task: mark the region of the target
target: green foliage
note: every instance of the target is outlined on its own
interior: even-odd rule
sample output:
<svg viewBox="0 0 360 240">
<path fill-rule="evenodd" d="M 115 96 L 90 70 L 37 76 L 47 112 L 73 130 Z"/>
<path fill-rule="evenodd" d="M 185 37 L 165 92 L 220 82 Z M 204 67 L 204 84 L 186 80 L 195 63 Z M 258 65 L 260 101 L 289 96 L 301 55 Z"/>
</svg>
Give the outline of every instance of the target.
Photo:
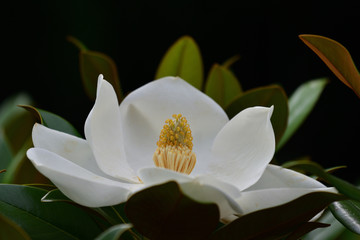
<svg viewBox="0 0 360 240">
<path fill-rule="evenodd" d="M 201 55 L 200 50 L 197 44 L 191 37 L 187 36 L 183 36 L 174 43 L 168 50 L 161 61 L 156 73 L 155 79 L 157 79 L 168 76 L 178 76 L 188 82 L 195 87 L 201 90 L 203 83 L 203 64 Z"/>
<path fill-rule="evenodd" d="M 321 58 L 321 59 L 329 68 L 342 82 L 356 93 L 359 98 L 360 96 L 360 75 L 355 65 L 349 52 L 344 46 L 337 42 L 331 39 L 322 36 L 305 34 L 299 36 L 302 41 Z"/>
<path fill-rule="evenodd" d="M 274 106 L 274 111 L 271 120 L 275 134 L 276 142 L 280 140 L 286 128 L 288 116 L 288 108 L 287 97 L 284 91 L 280 86 L 276 85 L 271 85 L 273 86 L 262 87 L 250 90 L 245 92 L 241 95 L 234 99 L 225 109 L 230 119 L 238 113 L 246 108 L 256 106 L 262 106 L 269 107 Z"/>
<path fill-rule="evenodd" d="M 238 79 L 236 77 L 230 70 L 218 64 L 214 64 L 209 73 L 206 83 L 205 89 L 205 93 L 213 99 L 223 108 L 229 104 L 234 98 L 238 96 L 242 93 L 242 89 Z"/>
<path fill-rule="evenodd" d="M 251 213 L 243 216 L 234 221 L 215 232 L 211 239 L 250 239 L 254 240 L 259 239 L 281 239 L 285 237 L 290 237 L 286 239 L 297 239 L 296 237 L 304 234 L 316 228 L 327 226 L 320 223 L 313 223 L 309 222 L 313 217 L 331 203 L 340 200 L 344 200 L 343 196 L 337 194 L 325 192 L 314 192 L 305 195 L 288 203 L 275 207 Z"/>
<path fill-rule="evenodd" d="M 100 74 L 102 74 L 106 80 L 110 82 L 114 88 L 118 98 L 119 103 L 123 99 L 123 95 L 121 89 L 117 68 L 115 62 L 108 56 L 103 53 L 94 51 L 88 50 L 83 43 L 82 43 L 77 39 L 73 37 L 68 37 L 68 40 L 80 49 L 79 55 L 79 59 L 80 71 L 83 84 L 85 90 L 89 97 L 94 100 L 96 96 L 97 79 Z"/>
<path fill-rule="evenodd" d="M 22 107 L 32 113 L 39 123 L 43 124 L 43 125 L 53 129 L 56 130 L 80 137 L 81 136 L 75 128 L 68 121 L 61 117 L 57 115 L 47 111 L 30 106 L 26 105 L 22 105 Z"/>
<path fill-rule="evenodd" d="M 0 184 L 0 214 L 13 222 L 20 227 L 29 235 L 31 239 L 92 239 L 100 234 L 108 225 L 101 226 L 102 223 L 85 211 L 78 207 L 62 202 L 44 203 L 40 201 L 47 191 L 39 188 L 16 185 Z"/>
<path fill-rule="evenodd" d="M 11 220 L 4 216 L 0 213 L 0 239 L 22 240 L 29 240 L 31 239 L 27 233 L 24 230 Z"/>
<path fill-rule="evenodd" d="M 32 146 L 31 136 L 31 132 L 34 122 L 34 118 L 26 111 L 18 106 L 20 104 L 28 104 L 32 103 L 31 98 L 25 94 L 21 93 L 10 97 L 3 102 L 0 106 L 0 170 L 5 169 L 7 170 L 0 175 L 0 183 L 17 183 L 40 182 L 46 182 L 47 180 L 43 177 L 38 172 L 28 160 L 26 156 L 26 150 Z"/>
<path fill-rule="evenodd" d="M 305 120 L 313 109 L 327 83 L 327 79 L 323 78 L 309 81 L 304 83 L 298 87 L 294 93 L 290 96 L 289 101 L 289 116 L 286 131 L 277 145 L 277 151 L 285 144 L 301 125 Z"/>
<path fill-rule="evenodd" d="M 345 226 L 352 231 L 360 235 L 360 189 L 348 182 L 344 180 L 332 175 L 324 170 L 319 164 L 306 160 L 299 160 L 299 161 L 286 162 L 283 166 L 286 167 L 303 171 L 308 172 L 317 176 L 334 186 L 338 191 L 346 196 L 352 200 L 350 200 L 337 202 L 331 205 L 330 209 L 335 217 Z"/>
<path fill-rule="evenodd" d="M 216 204 L 200 203 L 193 200 L 182 193 L 177 183 L 173 182 L 169 182 L 164 184 L 148 188 L 133 195 L 127 202 L 125 208 L 126 215 L 137 230 L 145 236 L 151 239 L 202 239 L 207 237 L 217 226 L 219 219 L 219 211 Z"/>
<path fill-rule="evenodd" d="M 95 240 L 116 240 L 126 231 L 132 227 L 132 225 L 130 224 L 119 224 L 111 227 L 99 235 Z"/>
<path fill-rule="evenodd" d="M 306 160 L 299 160 L 297 161 L 291 161 L 284 164 L 283 163 L 283 167 L 289 168 L 293 169 L 307 172 L 315 175 L 319 177 L 329 183 L 333 186 L 341 193 L 353 200 L 360 201 L 360 189 L 348 182 L 344 180 L 332 175 L 327 172 L 318 164 L 314 162 Z"/>
<path fill-rule="evenodd" d="M 330 205 L 330 209 L 333 214 L 337 219 L 340 222 L 350 230 L 355 233 L 360 235 L 360 202 L 358 201 L 349 200 L 346 200 L 342 201 L 336 202 Z"/>
</svg>

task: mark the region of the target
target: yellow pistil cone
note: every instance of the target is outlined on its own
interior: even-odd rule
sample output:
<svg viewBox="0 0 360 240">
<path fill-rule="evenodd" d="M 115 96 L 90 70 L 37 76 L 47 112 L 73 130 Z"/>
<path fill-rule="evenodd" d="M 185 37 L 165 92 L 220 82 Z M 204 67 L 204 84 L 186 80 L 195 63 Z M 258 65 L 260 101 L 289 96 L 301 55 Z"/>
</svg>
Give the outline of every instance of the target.
<svg viewBox="0 0 360 240">
<path fill-rule="evenodd" d="M 187 174 L 191 173 L 195 166 L 196 160 L 196 155 L 192 151 L 193 145 L 192 140 L 193 140 L 189 124 L 187 122 L 186 118 L 179 114 L 174 114 L 172 117 L 175 119 L 169 119 L 165 121 L 165 124 L 160 134 L 159 140 L 157 143 L 157 148 L 153 156 L 153 160 L 156 166 Z"/>
</svg>

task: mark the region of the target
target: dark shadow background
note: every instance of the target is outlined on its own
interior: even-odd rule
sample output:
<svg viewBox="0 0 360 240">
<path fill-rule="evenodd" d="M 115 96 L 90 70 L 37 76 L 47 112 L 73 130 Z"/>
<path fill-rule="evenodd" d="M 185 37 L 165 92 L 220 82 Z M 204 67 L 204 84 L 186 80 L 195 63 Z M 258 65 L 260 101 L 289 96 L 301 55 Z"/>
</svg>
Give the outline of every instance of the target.
<svg viewBox="0 0 360 240">
<path fill-rule="evenodd" d="M 145 0 L 123 1 L 108 0 L 104 1 L 77 0 L 79 1 L 13 1 L 2 7 L 1 21 L 2 53 L 1 100 L 12 94 L 22 91 L 29 93 L 35 101 L 36 106 L 62 116 L 72 123 L 82 132 L 84 122 L 92 105 L 82 89 L 78 64 L 78 49 L 66 40 L 66 36 L 71 35 L 81 40 L 89 49 L 103 52 L 114 59 L 118 67 L 122 88 L 128 92 L 152 80 L 162 56 L 172 43 L 185 34 L 193 37 L 199 45 L 204 59 L 204 69 L 206 74 L 215 62 L 220 63 L 237 54 L 241 55 L 241 60 L 234 64 L 232 68 L 245 90 L 275 83 L 282 85 L 289 96 L 302 82 L 321 77 L 329 77 L 330 81 L 313 112 L 299 130 L 277 155 L 280 162 L 307 155 L 325 167 L 332 167 L 338 165 L 348 165 L 347 169 L 338 171 L 338 175 L 354 182 L 358 176 L 360 121 L 360 99 L 334 76 L 314 53 L 299 40 L 298 35 L 308 33 L 326 36 L 339 41 L 350 51 L 356 64 L 360 67 L 360 8 L 348 1 L 325 1 L 322 5 L 318 0 L 316 7 L 313 2 L 261 1 L 149 1 Z"/>
</svg>

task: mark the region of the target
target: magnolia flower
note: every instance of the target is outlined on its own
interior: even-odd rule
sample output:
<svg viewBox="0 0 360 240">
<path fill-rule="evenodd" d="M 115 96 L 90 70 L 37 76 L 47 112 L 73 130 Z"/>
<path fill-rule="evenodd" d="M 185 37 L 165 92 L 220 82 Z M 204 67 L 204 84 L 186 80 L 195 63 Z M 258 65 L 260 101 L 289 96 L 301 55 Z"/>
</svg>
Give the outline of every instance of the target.
<svg viewBox="0 0 360 240">
<path fill-rule="evenodd" d="M 85 127 L 85 140 L 35 123 L 32 134 L 34 147 L 28 150 L 27 155 L 37 169 L 48 178 L 68 197 L 79 204 L 90 207 L 99 207 L 113 205 L 126 201 L 134 193 L 144 188 L 173 180 L 178 182 L 183 192 L 195 200 L 218 203 L 222 218 L 234 213 L 243 214 L 257 210 L 282 204 L 313 191 L 332 191 L 315 180 L 299 173 L 269 164 L 274 154 L 275 148 L 274 132 L 270 120 L 274 107 L 254 107 L 245 109 L 230 120 L 222 108 L 213 100 L 178 77 L 166 77 L 147 84 L 129 94 L 119 106 L 114 89 L 100 74 L 98 80 L 97 95 L 95 103 L 86 120 Z"/>
</svg>

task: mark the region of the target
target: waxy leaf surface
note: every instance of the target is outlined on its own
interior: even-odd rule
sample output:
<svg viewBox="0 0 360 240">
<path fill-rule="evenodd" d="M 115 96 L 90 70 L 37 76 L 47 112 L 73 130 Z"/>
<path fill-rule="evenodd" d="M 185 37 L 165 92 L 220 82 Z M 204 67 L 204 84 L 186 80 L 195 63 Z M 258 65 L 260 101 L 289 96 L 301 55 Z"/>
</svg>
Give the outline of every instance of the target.
<svg viewBox="0 0 360 240">
<path fill-rule="evenodd" d="M 45 203 L 41 202 L 41 198 L 48 192 L 42 189 L 18 185 L 0 184 L 0 213 L 18 225 L 33 239 L 42 239 L 46 240 L 51 239 L 92 239 L 100 234 L 103 230 L 93 217 L 83 210 L 79 208 L 69 204 L 61 202 Z M 105 229 L 110 226 L 103 226 Z"/>
<path fill-rule="evenodd" d="M 356 67 L 348 50 L 342 45 L 336 41 L 332 40 L 332 39 L 317 35 L 312 35 L 304 34 L 299 36 L 302 41 L 321 58 L 321 59 L 329 68 L 344 84 L 350 88 L 360 97 L 360 76 L 359 72 Z"/>
<path fill-rule="evenodd" d="M 327 83 L 327 79 L 323 78 L 324 79 L 318 79 L 307 82 L 303 84 L 295 90 L 295 92 L 290 96 L 288 104 L 289 104 L 289 115 L 287 127 L 285 132 L 280 141 L 277 145 L 277 151 L 285 144 L 301 125 L 303 123 L 314 107 Z"/>
<path fill-rule="evenodd" d="M 339 222 L 340 222 L 350 230 L 355 233 L 360 235 L 360 202 L 356 201 L 349 200 L 346 200 L 342 201 L 336 202 L 330 205 L 330 209 L 333 214 Z"/>
<path fill-rule="evenodd" d="M 174 43 L 168 50 L 162 59 L 157 70 L 156 74 L 155 79 L 157 79 L 168 76 L 178 76 L 180 77 L 195 87 L 201 90 L 203 83 L 203 64 L 201 55 L 200 50 L 194 39 L 188 36 L 183 36 Z"/>
<path fill-rule="evenodd" d="M 205 93 L 213 99 L 223 108 L 229 104 L 234 98 L 242 93 L 242 90 L 239 82 L 235 75 L 228 69 L 224 67 L 217 64 L 214 64 L 209 73 L 206 83 L 205 89 Z"/>
<path fill-rule="evenodd" d="M 245 215 L 224 226 L 224 227 L 215 232 L 211 239 L 235 239 L 239 240 L 246 239 L 258 240 L 269 239 L 282 239 L 287 236 L 298 236 L 299 233 L 304 233 L 317 227 L 324 227 L 324 225 L 313 225 L 308 223 L 314 216 L 334 201 L 343 200 L 345 196 L 327 192 L 314 192 L 305 195 L 290 202 L 279 206 L 258 211 Z"/>
<path fill-rule="evenodd" d="M 212 231 L 214 231 L 219 221 L 219 210 L 216 204 L 208 203 L 200 203 L 193 200 L 182 193 L 176 182 L 169 182 L 164 184 L 148 188 L 133 195 L 127 202 L 125 208 L 126 215 L 134 226 L 136 230 L 148 238 L 153 239 L 203 239 L 209 236 Z"/>
</svg>

